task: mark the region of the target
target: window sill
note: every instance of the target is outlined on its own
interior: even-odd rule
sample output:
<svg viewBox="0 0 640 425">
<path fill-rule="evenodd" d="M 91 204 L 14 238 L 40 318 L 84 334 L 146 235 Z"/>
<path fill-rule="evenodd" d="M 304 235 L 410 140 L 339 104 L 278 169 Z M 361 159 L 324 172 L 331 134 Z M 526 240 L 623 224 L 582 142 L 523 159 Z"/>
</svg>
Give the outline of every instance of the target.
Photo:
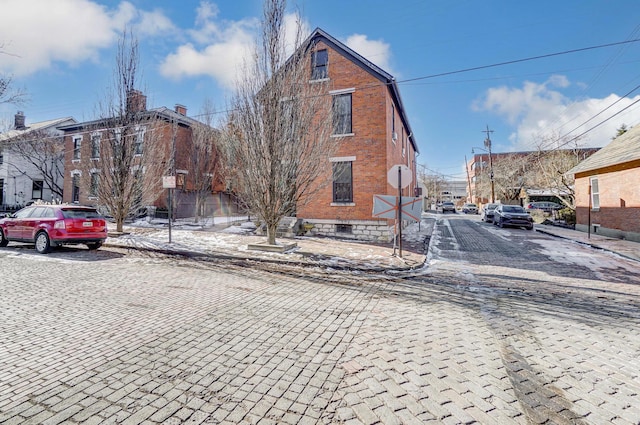
<svg viewBox="0 0 640 425">
<path fill-rule="evenodd" d="M 349 206 L 349 207 L 357 205 L 353 202 L 333 202 L 329 205 L 339 207 L 344 207 Z"/>
<path fill-rule="evenodd" d="M 82 161 L 79 159 L 72 159 L 72 163 L 74 164 L 78 164 Z"/>
<path fill-rule="evenodd" d="M 335 138 L 346 137 L 351 137 L 356 135 L 353 133 L 346 133 L 344 134 L 333 134 L 329 137 Z"/>
<path fill-rule="evenodd" d="M 594 212 L 599 212 L 600 208 L 598 207 L 596 208 L 591 208 L 591 211 Z"/>
<path fill-rule="evenodd" d="M 330 81 L 330 78 L 326 77 L 327 78 L 315 79 L 309 80 L 309 83 L 313 84 L 316 83 L 321 83 Z"/>
</svg>

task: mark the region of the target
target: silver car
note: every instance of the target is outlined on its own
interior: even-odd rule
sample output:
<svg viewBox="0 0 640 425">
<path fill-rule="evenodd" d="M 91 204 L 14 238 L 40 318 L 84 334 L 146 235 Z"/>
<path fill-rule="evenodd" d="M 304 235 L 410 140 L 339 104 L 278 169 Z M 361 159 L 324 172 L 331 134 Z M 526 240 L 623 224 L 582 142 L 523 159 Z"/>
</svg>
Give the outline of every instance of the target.
<svg viewBox="0 0 640 425">
<path fill-rule="evenodd" d="M 495 208 L 500 204 L 494 203 L 488 203 L 483 206 L 481 210 L 481 220 L 485 222 L 493 222 L 494 214 L 494 212 Z"/>
</svg>

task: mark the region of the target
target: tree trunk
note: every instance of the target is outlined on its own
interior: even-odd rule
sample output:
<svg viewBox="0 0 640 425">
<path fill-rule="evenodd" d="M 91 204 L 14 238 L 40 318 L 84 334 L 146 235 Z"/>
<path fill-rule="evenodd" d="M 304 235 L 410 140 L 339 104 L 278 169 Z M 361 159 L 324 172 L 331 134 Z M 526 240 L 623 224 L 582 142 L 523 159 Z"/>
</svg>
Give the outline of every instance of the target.
<svg viewBox="0 0 640 425">
<path fill-rule="evenodd" d="M 195 206 L 194 223 L 199 223 L 199 221 L 201 213 L 201 200 L 198 194 L 195 199 Z"/>
<path fill-rule="evenodd" d="M 116 230 L 118 233 L 122 233 L 123 232 L 123 228 L 124 218 L 120 218 L 116 219 Z"/>
<path fill-rule="evenodd" d="M 266 224 L 267 230 L 267 243 L 271 245 L 275 245 L 276 243 L 276 235 L 278 224 L 277 222 L 273 223 L 268 223 Z"/>
</svg>

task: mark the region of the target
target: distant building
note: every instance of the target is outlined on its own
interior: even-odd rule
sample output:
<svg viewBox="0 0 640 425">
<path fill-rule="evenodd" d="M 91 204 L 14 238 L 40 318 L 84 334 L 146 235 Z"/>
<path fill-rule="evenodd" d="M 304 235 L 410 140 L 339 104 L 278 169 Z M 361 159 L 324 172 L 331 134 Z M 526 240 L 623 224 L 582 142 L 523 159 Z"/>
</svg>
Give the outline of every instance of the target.
<svg viewBox="0 0 640 425">
<path fill-rule="evenodd" d="M 62 136 L 63 132 L 58 127 L 77 122 L 71 117 L 61 118 L 27 124 L 25 114 L 21 110 L 15 115 L 14 128 L 0 135 L 0 210 L 14 210 L 32 201 L 42 200 L 48 202 L 61 200 L 62 194 L 64 162 L 63 158 L 64 148 Z"/>
<path fill-rule="evenodd" d="M 559 201 L 558 197 L 564 194 L 556 188 L 542 187 L 538 174 L 541 167 L 540 162 L 549 161 L 554 157 L 550 153 L 565 153 L 571 157 L 574 164 L 594 154 L 600 148 L 577 148 L 545 151 L 529 151 L 498 153 L 490 153 L 475 154 L 467 164 L 468 181 L 467 186 L 467 195 L 471 201 L 481 205 L 492 201 L 492 196 L 495 202 L 524 205 L 526 203 L 536 201 Z"/>
</svg>

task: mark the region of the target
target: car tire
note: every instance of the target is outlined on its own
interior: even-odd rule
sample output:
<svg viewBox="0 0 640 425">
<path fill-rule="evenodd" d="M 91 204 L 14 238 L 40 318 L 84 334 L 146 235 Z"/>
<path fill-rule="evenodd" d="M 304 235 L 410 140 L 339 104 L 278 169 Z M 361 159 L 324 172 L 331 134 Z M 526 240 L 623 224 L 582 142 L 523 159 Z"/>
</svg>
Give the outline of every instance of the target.
<svg viewBox="0 0 640 425">
<path fill-rule="evenodd" d="M 88 243 L 87 246 L 89 250 L 95 250 L 99 249 L 102 245 L 102 242 L 97 242 L 93 243 Z"/>
<path fill-rule="evenodd" d="M 7 246 L 9 241 L 4 237 L 4 234 L 1 228 L 0 231 L 0 247 L 4 247 Z"/>
<path fill-rule="evenodd" d="M 502 220 L 499 220 L 497 225 L 501 228 L 504 228 L 504 225 Z"/>
<path fill-rule="evenodd" d="M 51 247 L 50 240 L 46 232 L 42 231 L 36 235 L 35 242 L 35 248 L 38 253 L 42 254 L 46 254 L 50 251 Z"/>
<path fill-rule="evenodd" d="M 531 231 L 532 229 L 533 231 L 534 227 L 532 224 L 531 226 L 527 226 L 526 229 Z"/>
</svg>

